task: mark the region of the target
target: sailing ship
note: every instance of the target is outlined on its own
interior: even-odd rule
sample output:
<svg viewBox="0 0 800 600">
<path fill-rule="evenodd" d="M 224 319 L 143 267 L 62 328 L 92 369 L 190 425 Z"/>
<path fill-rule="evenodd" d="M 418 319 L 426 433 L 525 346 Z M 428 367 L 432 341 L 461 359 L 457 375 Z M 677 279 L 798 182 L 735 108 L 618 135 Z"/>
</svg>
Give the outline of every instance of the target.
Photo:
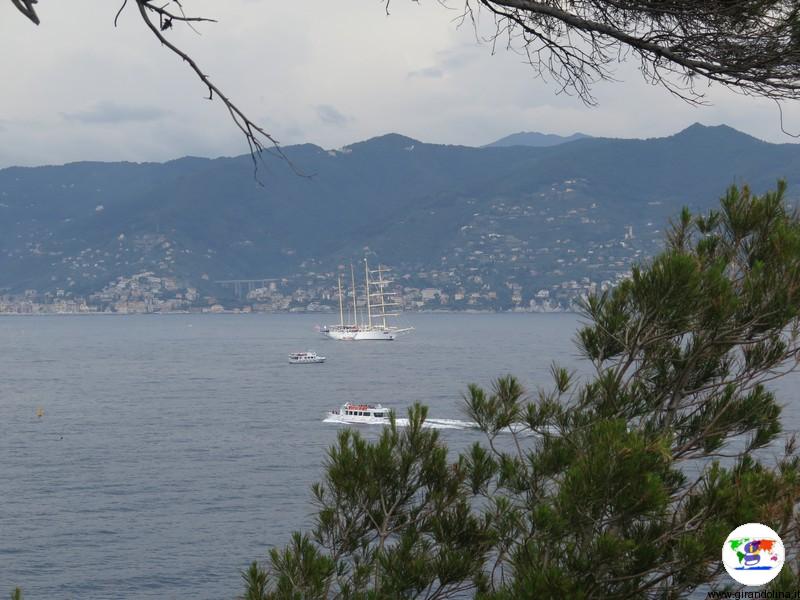
<svg viewBox="0 0 800 600">
<path fill-rule="evenodd" d="M 362 322 L 359 323 L 354 271 L 351 264 L 351 280 L 353 292 L 353 322 L 345 325 L 344 316 L 344 309 L 341 276 L 338 281 L 339 303 L 340 320 L 339 324 L 322 327 L 321 333 L 331 339 L 343 341 L 393 341 L 397 335 L 411 331 L 413 327 L 402 328 L 397 326 L 390 325 L 386 318 L 399 317 L 399 304 L 396 300 L 394 292 L 387 291 L 386 286 L 394 281 L 385 278 L 388 269 L 380 264 L 376 270 L 370 270 L 366 257 L 364 261 L 365 271 L 365 297 L 366 319 L 362 314 Z"/>
</svg>

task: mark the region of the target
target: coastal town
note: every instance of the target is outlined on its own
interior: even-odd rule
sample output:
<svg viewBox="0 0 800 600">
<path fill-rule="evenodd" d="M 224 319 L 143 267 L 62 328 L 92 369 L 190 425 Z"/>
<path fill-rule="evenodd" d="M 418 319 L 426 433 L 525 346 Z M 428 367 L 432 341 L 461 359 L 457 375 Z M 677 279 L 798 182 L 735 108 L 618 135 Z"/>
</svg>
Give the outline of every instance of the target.
<svg viewBox="0 0 800 600">
<path fill-rule="evenodd" d="M 218 295 L 201 294 L 196 287 L 187 287 L 170 277 L 160 277 L 151 272 L 142 272 L 129 277 L 120 277 L 99 292 L 81 296 L 59 289 L 54 292 L 41 293 L 33 289 L 27 290 L 21 295 L 7 295 L 0 297 L 0 315 L 67 314 L 137 314 L 186 312 L 197 313 L 243 313 L 258 312 L 323 313 L 338 312 L 338 281 L 336 273 L 308 273 L 301 277 L 266 280 L 238 280 L 222 282 L 217 285 L 222 293 Z M 452 281 L 445 272 L 424 273 L 425 277 L 441 281 L 439 286 L 414 284 L 413 278 L 419 279 L 419 275 L 403 274 L 386 289 L 393 291 L 404 311 L 473 311 L 560 312 L 576 310 L 579 301 L 591 294 L 607 290 L 629 274 L 621 273 L 613 279 L 593 281 L 586 277 L 579 280 L 566 280 L 547 287 L 527 288 L 517 282 L 508 282 L 498 288 L 484 283 L 480 276 L 473 276 L 464 284 L 458 280 Z M 353 305 L 352 290 L 348 289 L 344 292 L 347 311 Z M 363 292 L 359 290 L 356 301 L 359 308 L 363 303 Z"/>
<path fill-rule="evenodd" d="M 496 199 L 482 210 L 476 209 L 440 252 L 389 263 L 392 281 L 390 289 L 404 311 L 559 312 L 576 310 L 582 298 L 611 288 L 630 275 L 634 265 L 660 252 L 664 235 L 652 213 L 662 208 L 659 201 L 648 202 L 643 209 L 647 217 L 612 223 L 587 192 L 587 181 L 574 179 L 555 184 L 535 199 L 518 202 Z M 161 233 L 119 234 L 110 248 L 86 247 L 52 258 L 53 273 L 49 284 L 40 282 L 28 289 L 0 289 L 0 314 L 111 314 L 259 312 L 338 312 L 338 279 L 342 278 L 348 307 L 352 306 L 351 260 L 354 264 L 358 301 L 363 297 L 363 257 L 368 257 L 372 267 L 383 263 L 383 255 L 364 245 L 362 256 L 345 256 L 326 261 L 316 258 L 298 259 L 289 273 L 279 276 L 239 278 L 242 274 L 213 268 L 218 253 L 209 247 L 198 260 L 198 252 L 183 247 L 173 234 Z M 18 258 L 35 258 L 46 253 L 38 247 L 25 247 Z M 546 222 L 549 228 L 534 235 L 538 222 Z M 294 256 L 297 249 L 284 247 L 283 254 Z"/>
</svg>

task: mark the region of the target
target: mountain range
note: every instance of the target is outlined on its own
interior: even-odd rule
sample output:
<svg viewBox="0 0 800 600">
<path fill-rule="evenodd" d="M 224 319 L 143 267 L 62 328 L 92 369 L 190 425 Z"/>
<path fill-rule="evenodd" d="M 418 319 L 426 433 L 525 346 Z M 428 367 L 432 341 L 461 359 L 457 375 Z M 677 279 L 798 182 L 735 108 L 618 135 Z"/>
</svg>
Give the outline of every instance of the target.
<svg viewBox="0 0 800 600">
<path fill-rule="evenodd" d="M 548 147 L 590 137 L 585 134 L 577 132 L 569 136 L 562 136 L 555 134 L 548 134 L 537 132 L 519 132 L 504 137 L 491 143 L 484 147 L 530 146 L 535 147 Z"/>
<path fill-rule="evenodd" d="M 766 143 L 726 126 L 708 127 L 696 124 L 670 137 L 643 140 L 587 137 L 550 146 L 494 144 L 483 148 L 430 144 L 392 133 L 332 151 L 308 143 L 283 149 L 302 177 L 281 161 L 267 159 L 255 179 L 250 155 L 213 159 L 187 157 L 165 163 L 87 162 L 0 171 L 0 289 L 10 292 L 63 289 L 82 294 L 100 290 L 116 278 L 148 271 L 202 287 L 216 280 L 286 277 L 328 271 L 368 254 L 430 286 L 438 276 L 460 285 L 469 278 L 490 287 L 513 281 L 533 289 L 567 279 L 608 279 L 658 250 L 666 223 L 684 204 L 697 211 L 712 208 L 729 185 L 747 183 L 760 193 L 785 177 L 792 197 L 796 199 L 800 174 L 800 145 Z"/>
</svg>

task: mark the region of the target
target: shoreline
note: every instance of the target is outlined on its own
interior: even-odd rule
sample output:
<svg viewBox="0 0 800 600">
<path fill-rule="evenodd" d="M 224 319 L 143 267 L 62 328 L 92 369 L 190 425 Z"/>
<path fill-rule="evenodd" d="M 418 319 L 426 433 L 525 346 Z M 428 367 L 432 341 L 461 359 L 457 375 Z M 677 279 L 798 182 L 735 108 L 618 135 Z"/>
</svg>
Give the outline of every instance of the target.
<svg viewBox="0 0 800 600">
<path fill-rule="evenodd" d="M 262 311 L 223 310 L 225 311 L 174 311 L 152 312 L 134 312 L 130 313 L 116 312 L 37 312 L 33 313 L 7 312 L 0 313 L 0 318 L 7 317 L 88 317 L 153 316 L 176 315 L 205 316 L 224 315 L 330 315 L 330 312 Z M 459 314 L 471 315 L 508 314 L 542 315 L 559 314 L 581 314 L 577 311 L 573 310 L 543 311 L 495 310 L 483 310 L 474 309 L 470 310 L 435 310 L 409 311 L 402 314 L 408 315 L 425 314 L 423 315 L 442 314 L 450 315 Z"/>
</svg>

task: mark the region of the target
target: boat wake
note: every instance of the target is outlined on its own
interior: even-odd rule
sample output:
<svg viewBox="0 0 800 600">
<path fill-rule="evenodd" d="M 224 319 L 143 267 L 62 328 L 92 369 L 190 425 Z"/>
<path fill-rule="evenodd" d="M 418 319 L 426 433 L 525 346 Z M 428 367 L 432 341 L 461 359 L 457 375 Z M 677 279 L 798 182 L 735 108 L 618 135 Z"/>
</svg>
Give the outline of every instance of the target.
<svg viewBox="0 0 800 600">
<path fill-rule="evenodd" d="M 383 426 L 389 424 L 389 419 L 385 417 L 352 417 L 329 414 L 322 422 L 329 423 L 351 425 L 376 425 Z M 422 427 L 436 429 L 447 429 L 478 430 L 477 424 L 473 422 L 450 419 L 442 419 L 428 418 L 424 423 Z M 409 419 L 405 418 L 396 418 L 396 423 L 398 427 L 406 427 L 409 423 Z"/>
<path fill-rule="evenodd" d="M 341 415 L 329 414 L 323 421 L 324 423 L 346 425 L 361 425 L 384 426 L 389 424 L 389 419 L 385 417 L 368 417 L 358 416 L 354 417 Z M 469 421 L 453 419 L 449 419 L 427 418 L 423 425 L 424 428 L 472 431 L 480 431 L 477 423 Z M 520 423 L 518 426 L 513 428 L 515 432 L 525 435 L 533 435 L 526 425 Z M 405 427 L 409 425 L 409 418 L 396 418 L 396 423 L 398 427 Z M 501 433 L 512 433 L 512 428 L 507 428 Z"/>
</svg>

